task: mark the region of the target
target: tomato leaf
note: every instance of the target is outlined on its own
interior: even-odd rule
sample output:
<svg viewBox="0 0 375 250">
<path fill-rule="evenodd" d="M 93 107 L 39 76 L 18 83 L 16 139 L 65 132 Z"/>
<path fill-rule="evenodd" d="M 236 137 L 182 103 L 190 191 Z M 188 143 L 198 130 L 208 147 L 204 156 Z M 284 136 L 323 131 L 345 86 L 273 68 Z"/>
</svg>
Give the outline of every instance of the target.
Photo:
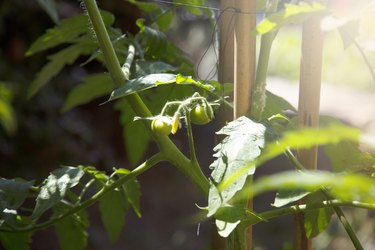
<svg viewBox="0 0 375 250">
<path fill-rule="evenodd" d="M 309 194 L 310 193 L 304 190 L 300 190 L 296 189 L 297 190 L 281 190 L 276 193 L 276 196 L 273 204 L 272 205 L 272 206 L 277 207 L 281 207 L 283 206 L 299 200 Z"/>
<path fill-rule="evenodd" d="M 87 212 L 85 210 L 81 210 L 80 212 L 67 217 L 55 223 L 55 229 L 57 234 L 60 247 L 63 250 L 67 250 L 74 249 L 81 250 L 86 249 L 87 245 L 88 234 L 86 229 L 89 225 Z"/>
<path fill-rule="evenodd" d="M 34 181 L 29 181 L 11 180 L 0 178 L 0 209 L 2 213 L 4 209 L 10 209 L 14 210 L 19 208 L 23 203 L 27 197 L 29 193 L 29 189 L 34 183 Z"/>
<path fill-rule="evenodd" d="M 112 81 L 110 75 L 101 73 L 103 74 L 95 74 L 88 76 L 84 79 L 84 82 L 80 84 L 71 90 L 66 100 L 62 109 L 62 112 L 65 112 L 77 106 L 85 104 L 96 98 L 103 96 L 111 92 L 112 88 Z"/>
<path fill-rule="evenodd" d="M 208 216 L 214 215 L 220 207 L 227 204 L 233 197 L 243 186 L 248 175 L 254 174 L 255 170 L 253 163 L 260 154 L 265 142 L 265 138 L 264 137 L 266 130 L 265 126 L 259 123 L 255 123 L 246 117 L 241 117 L 236 120 L 231 122 L 216 133 L 226 135 L 226 136 L 222 142 L 215 146 L 214 150 L 215 152 L 213 156 L 217 159 L 209 166 L 212 170 L 211 177 L 211 181 L 208 200 Z M 238 170 L 243 168 L 247 167 L 246 171 L 237 175 L 236 176 Z M 219 188 L 219 183 L 225 183 L 225 182 L 229 183 L 223 188 Z"/>
<path fill-rule="evenodd" d="M 102 221 L 104 225 L 108 237 L 111 243 L 114 243 L 118 238 L 125 223 L 125 216 L 129 205 L 127 201 L 126 197 L 124 197 L 123 193 L 117 190 L 113 190 L 107 194 L 99 201 L 99 205 L 101 216 Z"/>
<path fill-rule="evenodd" d="M 61 201 L 64 197 L 68 189 L 69 189 L 77 185 L 85 172 L 79 168 L 65 166 L 51 172 L 51 173 L 45 181 L 43 185 L 40 189 L 40 191 L 36 199 L 36 205 L 33 212 L 32 217 L 34 219 L 38 218 L 41 214 Z"/>
<path fill-rule="evenodd" d="M 29 250 L 30 248 L 29 244 L 31 243 L 31 233 L 18 233 L 4 232 L 0 232 L 0 239 L 1 245 L 3 248 L 1 249 L 12 250 Z"/>
<path fill-rule="evenodd" d="M 133 179 L 135 180 L 130 181 L 124 185 L 123 186 L 126 197 L 128 201 L 136 215 L 140 218 L 142 217 L 140 210 L 140 198 L 141 196 L 140 185 L 138 181 L 139 180 Z"/>
<path fill-rule="evenodd" d="M 30 56 L 36 53 L 59 45 L 65 43 L 72 42 L 78 38 L 81 34 L 88 33 L 88 36 L 91 36 L 90 32 L 88 28 L 89 22 L 87 15 L 81 14 L 83 15 L 76 15 L 68 19 L 62 20 L 58 25 L 53 28 L 49 29 L 32 44 L 26 53 L 27 56 Z M 114 16 L 108 12 L 102 11 L 101 13 L 105 24 L 109 25 L 113 24 L 114 20 Z"/>
<path fill-rule="evenodd" d="M 301 4 L 296 5 L 290 4 L 286 4 L 284 8 L 280 11 L 276 13 L 270 15 L 264 19 L 257 25 L 256 30 L 259 34 L 264 34 L 272 31 L 279 28 L 284 25 L 292 23 L 301 23 L 303 22 L 313 15 L 326 12 L 326 7 L 320 3 L 314 2 L 310 4 L 303 2 L 299 3 Z"/>
<path fill-rule="evenodd" d="M 279 174 L 263 177 L 256 181 L 254 183 L 247 191 L 246 195 L 255 196 L 268 191 L 277 190 L 296 190 L 315 191 L 323 187 L 327 188 L 329 194 L 338 199 L 345 201 L 356 200 L 371 203 L 375 202 L 375 183 L 373 178 L 357 174 L 338 174 L 325 171 L 306 171 L 302 172 L 296 171 L 287 171 Z"/>
<path fill-rule="evenodd" d="M 96 46 L 95 42 L 89 42 L 86 41 L 79 43 L 70 46 L 48 57 L 49 61 L 41 70 L 37 75 L 30 85 L 28 91 L 28 98 L 32 97 L 53 77 L 58 74 L 65 65 L 70 65 L 81 55 L 89 54 L 95 50 Z"/>
<path fill-rule="evenodd" d="M 312 238 L 318 235 L 318 234 L 326 229 L 334 212 L 333 208 L 329 207 L 330 208 L 322 208 L 314 210 L 309 210 L 304 213 L 304 226 L 307 238 Z M 326 194 L 319 190 L 315 192 L 308 195 L 306 199 L 306 204 L 315 204 L 327 200 Z"/>
</svg>

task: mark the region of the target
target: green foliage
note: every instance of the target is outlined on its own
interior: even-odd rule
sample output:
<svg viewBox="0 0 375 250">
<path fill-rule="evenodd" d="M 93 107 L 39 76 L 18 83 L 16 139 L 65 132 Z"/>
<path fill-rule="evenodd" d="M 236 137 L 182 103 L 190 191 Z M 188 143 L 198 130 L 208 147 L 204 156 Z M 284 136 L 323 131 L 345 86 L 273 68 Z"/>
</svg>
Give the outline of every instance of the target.
<svg viewBox="0 0 375 250">
<path fill-rule="evenodd" d="M 372 178 L 357 174 L 343 174 L 339 175 L 325 171 L 306 171 L 302 172 L 292 171 L 286 171 L 279 174 L 275 174 L 270 176 L 261 178 L 257 181 L 249 188 L 247 190 L 247 195 L 255 196 L 265 192 L 278 189 L 295 190 L 315 191 L 323 187 L 327 188 L 329 194 L 338 199 L 345 201 L 349 201 L 353 200 L 366 202 L 371 204 L 371 203 L 375 202 L 375 183 Z"/>
<path fill-rule="evenodd" d="M 15 112 L 11 104 L 12 98 L 13 97 L 11 89 L 9 88 L 5 82 L 0 82 L 0 123 L 1 125 L 4 129 L 6 133 L 10 135 L 14 134 L 15 131 L 17 127 L 17 122 Z"/>
<path fill-rule="evenodd" d="M 118 238 L 125 223 L 125 218 L 126 212 L 129 206 L 129 205 L 122 191 L 114 190 L 103 197 L 99 202 L 99 206 L 101 214 L 101 217 L 109 239 L 111 243 L 114 243 Z"/>
<path fill-rule="evenodd" d="M 297 201 L 301 199 L 309 194 L 310 193 L 304 190 L 300 190 L 296 189 L 292 190 L 286 190 L 282 189 L 277 192 L 276 195 L 275 199 L 272 205 L 273 206 L 277 207 L 281 207 L 291 203 Z"/>
<path fill-rule="evenodd" d="M 83 83 L 77 86 L 71 90 L 63 106 L 62 111 L 65 112 L 77 106 L 85 104 L 89 102 L 94 99 L 110 93 L 113 87 L 111 77 L 107 74 L 99 73 L 101 74 L 94 74 L 86 77 Z"/>
<path fill-rule="evenodd" d="M 210 188 L 208 199 L 208 216 L 215 214 L 218 209 L 228 203 L 238 191 L 242 189 L 248 175 L 253 175 L 255 171 L 254 161 L 261 153 L 261 148 L 263 148 L 265 144 L 265 138 L 264 138 L 266 130 L 265 126 L 259 123 L 256 123 L 245 117 L 241 117 L 230 123 L 217 132 L 217 134 L 227 135 L 226 136 L 223 141 L 214 148 L 215 153 L 213 156 L 217 159 L 209 166 L 212 170 Z M 227 183 L 226 187 L 220 187 L 219 183 Z M 247 169 L 243 172 L 239 173 L 237 172 L 242 169 Z"/>
<path fill-rule="evenodd" d="M 34 181 L 29 181 L 11 180 L 0 178 L 0 210 L 3 211 L 4 209 L 15 210 L 19 208 L 23 203 L 27 197 L 29 193 L 29 189 L 34 183 Z"/>
<path fill-rule="evenodd" d="M 69 216 L 59 221 L 54 225 L 58 238 L 60 249 L 65 250 L 74 249 L 81 250 L 86 249 L 87 245 L 88 234 L 86 229 L 89 225 L 88 216 L 85 210 L 81 210 L 80 212 Z"/>
<path fill-rule="evenodd" d="M 31 243 L 31 233 L 4 232 L 0 232 L 0 241 L 3 248 L 7 250 L 29 250 L 30 248 L 29 244 Z"/>
<path fill-rule="evenodd" d="M 329 207 L 330 208 L 321 208 L 319 209 L 306 211 L 304 215 L 304 225 L 307 238 L 313 238 L 326 229 L 334 212 L 333 208 Z M 321 191 L 319 190 L 315 192 L 308 195 L 306 199 L 306 204 L 312 204 L 322 202 L 329 198 Z"/>
<path fill-rule="evenodd" d="M 303 2 L 299 3 L 301 4 L 296 5 L 290 4 L 286 4 L 284 9 L 274 14 L 271 14 L 257 25 L 256 31 L 260 34 L 264 34 L 272 31 L 288 24 L 293 23 L 301 23 L 303 22 L 313 15 L 320 14 L 326 12 L 326 7 L 320 3 L 314 2 L 310 4 Z"/>
<path fill-rule="evenodd" d="M 37 219 L 43 213 L 47 210 L 60 202 L 64 198 L 67 191 L 78 184 L 80 180 L 84 173 L 80 168 L 69 167 L 65 166 L 67 167 L 62 167 L 53 171 L 44 182 L 36 199 L 36 205 L 31 218 Z"/>
</svg>

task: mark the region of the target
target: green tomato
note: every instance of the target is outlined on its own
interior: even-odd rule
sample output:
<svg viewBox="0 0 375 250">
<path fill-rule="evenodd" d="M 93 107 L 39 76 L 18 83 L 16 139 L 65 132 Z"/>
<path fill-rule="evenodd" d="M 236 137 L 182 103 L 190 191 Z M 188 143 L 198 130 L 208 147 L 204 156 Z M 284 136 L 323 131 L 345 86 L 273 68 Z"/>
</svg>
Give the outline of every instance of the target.
<svg viewBox="0 0 375 250">
<path fill-rule="evenodd" d="M 168 136 L 171 132 L 172 128 L 172 122 L 170 118 L 168 117 L 162 116 L 154 119 L 151 124 L 151 128 L 154 133 L 158 135 L 164 136 Z"/>
<path fill-rule="evenodd" d="M 210 122 L 213 118 L 213 113 L 212 108 L 204 103 L 205 104 L 197 104 L 190 112 L 190 114 L 191 122 L 198 125 L 204 125 Z"/>
</svg>

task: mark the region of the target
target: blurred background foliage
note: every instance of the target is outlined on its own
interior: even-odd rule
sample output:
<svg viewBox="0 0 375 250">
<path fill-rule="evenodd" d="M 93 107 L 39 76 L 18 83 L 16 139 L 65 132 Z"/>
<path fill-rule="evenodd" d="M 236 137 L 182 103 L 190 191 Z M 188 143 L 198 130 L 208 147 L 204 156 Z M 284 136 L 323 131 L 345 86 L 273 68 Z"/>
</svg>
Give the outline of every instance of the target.
<svg viewBox="0 0 375 250">
<path fill-rule="evenodd" d="M 61 111 L 70 90 L 77 86 L 86 76 L 104 71 L 103 66 L 98 62 L 80 66 L 87 58 L 79 58 L 77 62 L 66 67 L 47 85 L 31 99 L 27 99 L 27 90 L 37 73 L 46 62 L 46 57 L 50 54 L 58 51 L 61 47 L 54 48 L 29 57 L 24 56 L 31 44 L 49 28 L 53 27 L 59 18 L 64 19 L 83 12 L 77 0 L 57 0 L 56 14 L 43 4 L 52 1 L 22 0 L 2 0 L 0 4 L 0 176 L 7 178 L 19 177 L 40 181 L 51 171 L 61 165 L 92 165 L 102 170 L 110 171 L 114 167 L 133 168 L 136 161 L 126 154 L 126 147 L 133 147 L 124 143 L 122 124 L 128 120 L 122 114 L 126 107 L 122 101 L 99 106 L 107 97 L 96 99 L 89 103 L 65 112 Z M 207 202 L 200 194 L 180 173 L 166 165 L 162 165 L 155 171 L 148 172 L 140 177 L 143 194 L 142 201 L 143 218 L 139 220 L 134 214 L 130 214 L 120 241 L 110 249 L 202 249 L 209 245 L 211 224 L 205 222 L 199 227 L 193 216 L 197 211 L 194 203 L 205 206 Z M 164 9 L 171 8 L 176 14 L 173 19 L 169 14 L 162 16 L 164 20 L 170 18 L 170 29 L 162 26 L 158 26 L 167 33 L 169 39 L 178 45 L 183 51 L 188 51 L 187 56 L 195 65 L 203 61 L 196 70 L 202 78 L 215 77 L 216 71 L 211 69 L 216 66 L 217 56 L 214 52 L 212 30 L 215 25 L 210 18 L 212 13 L 193 8 L 189 11 L 173 6 L 163 5 Z M 373 80 L 358 50 L 353 45 L 344 50 L 344 46 L 337 33 L 331 32 L 325 38 L 325 62 L 324 81 L 339 85 L 348 85 L 368 89 L 374 89 Z M 300 28 L 291 26 L 282 29 L 275 41 L 270 60 L 270 74 L 287 79 L 294 83 L 299 77 L 300 49 Z M 122 0 L 101 1 L 98 6 L 113 13 L 116 18 L 113 26 L 134 35 L 140 29 L 135 23 L 138 18 L 145 17 L 140 10 L 146 6 L 136 6 Z M 286 223 L 291 223 L 291 218 L 283 217 L 275 220 L 272 224 L 266 223 L 255 225 L 255 244 L 262 242 L 259 249 L 274 249 L 292 240 L 292 235 L 285 227 Z M 213 132 L 216 128 L 212 124 L 195 130 L 197 147 L 204 171 L 208 172 L 214 141 Z M 333 220 L 328 231 L 321 235 L 317 242 L 319 249 L 349 249 L 345 233 L 337 220 Z M 95 206 L 90 209 L 89 249 L 108 249 L 108 243 Z M 355 212 L 351 211 L 351 219 L 357 221 L 355 225 L 363 237 L 374 235 L 374 215 L 367 211 Z M 56 237 L 51 230 L 43 230 L 33 238 L 33 249 L 57 249 Z M 275 159 L 266 170 L 260 169 L 259 175 L 280 171 L 280 165 L 288 166 L 284 159 Z M 273 193 L 255 200 L 256 210 L 263 210 L 273 201 Z M 186 150 L 185 135 L 181 132 L 173 139 L 179 147 Z M 374 63 L 374 55 L 370 48 L 369 60 Z M 210 6 L 218 7 L 218 1 L 210 1 Z M 277 235 L 271 242 L 268 235 Z M 153 144 L 146 152 L 154 151 Z M 156 9 L 154 18 L 159 17 Z M 161 194 L 164 202 L 159 202 Z"/>
</svg>

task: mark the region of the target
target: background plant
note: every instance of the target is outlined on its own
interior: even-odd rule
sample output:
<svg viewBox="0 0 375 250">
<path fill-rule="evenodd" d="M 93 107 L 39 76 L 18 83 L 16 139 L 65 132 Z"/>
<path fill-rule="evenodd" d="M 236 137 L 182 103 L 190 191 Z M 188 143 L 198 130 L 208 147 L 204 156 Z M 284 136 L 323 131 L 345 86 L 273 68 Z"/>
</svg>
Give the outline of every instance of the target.
<svg viewBox="0 0 375 250">
<path fill-rule="evenodd" d="M 109 176 L 95 168 L 82 166 L 78 168 L 64 167 L 52 172 L 45 182 L 34 186 L 34 182 L 24 182 L 2 179 L 2 189 L 6 195 L 2 207 L 3 225 L 2 242 L 5 247 L 14 247 L 12 231 L 25 232 L 16 236 L 18 250 L 25 246 L 32 232 L 54 224 L 60 239 L 61 247 L 67 249 L 72 246 L 83 248 L 86 244 L 85 228 L 89 226 L 83 209 L 99 201 L 104 225 L 111 241 L 116 240 L 123 225 L 120 223 L 129 204 L 139 216 L 139 187 L 134 178 L 160 161 L 169 161 L 189 177 L 206 195 L 209 191 L 208 217 L 215 216 L 221 236 L 227 236 L 239 224 L 244 227 L 280 214 L 296 212 L 295 207 L 256 214 L 239 206 L 233 206 L 233 200 L 241 200 L 242 196 L 234 196 L 238 190 L 242 189 L 247 175 L 254 175 L 255 167 L 284 152 L 301 173 L 290 173 L 271 176 L 255 182 L 251 188 L 245 189 L 247 195 L 253 196 L 269 190 L 280 189 L 275 202 L 276 206 L 284 205 L 310 194 L 311 219 L 308 225 L 310 236 L 314 236 L 326 227 L 319 227 L 332 211 L 325 211 L 334 204 L 338 206 L 355 206 L 373 209 L 373 180 L 368 177 L 347 172 L 355 165 L 354 172 L 363 171 L 371 175 L 373 171 L 373 155 L 356 150 L 360 139 L 358 131 L 335 124 L 321 130 L 293 130 L 293 121 L 280 114 L 286 109 L 294 109 L 287 103 L 269 92 L 262 116 L 268 120 L 255 122 L 243 117 L 230 123 L 219 131 L 227 137 L 215 148 L 217 160 L 211 165 L 213 170 L 209 183 L 202 173 L 196 158 L 188 107 L 173 120 L 182 123 L 181 130 L 187 128 L 189 147 L 189 159 L 184 156 L 168 138 L 150 132 L 150 117 L 160 112 L 167 100 L 176 99 L 183 103 L 195 91 L 200 91 L 202 96 L 223 103 L 228 103 L 221 97 L 225 88 L 212 81 L 208 83 L 185 76 L 192 73 L 192 69 L 176 47 L 172 45 L 160 31 L 145 25 L 144 21 L 136 22 L 141 31 L 136 35 L 124 37 L 119 30 L 109 28 L 113 20 L 110 14 L 103 12 L 102 16 L 110 36 L 106 36 L 93 1 L 84 1 L 99 41 L 100 51 L 91 31 L 87 31 L 87 18 L 82 14 L 60 24 L 34 43 L 28 51 L 29 55 L 66 42 L 69 46 L 50 56 L 50 61 L 40 72 L 30 86 L 29 96 L 33 95 L 66 64 L 70 64 L 82 54 L 92 55 L 85 63 L 95 60 L 105 63 L 113 80 L 106 74 L 92 75 L 86 78 L 83 84 L 77 86 L 69 95 L 63 109 L 67 110 L 79 104 L 85 103 L 96 97 L 103 96 L 111 92 L 110 101 L 125 97 L 126 101 L 119 99 L 116 105 L 122 112 L 125 125 L 125 138 L 130 142 L 138 141 L 140 146 L 129 148 L 130 162 L 134 164 L 140 160 L 148 142 L 153 138 L 161 151 L 131 171 L 122 168 L 116 169 Z M 350 145 L 352 158 L 358 161 L 341 170 L 341 175 L 333 175 L 327 172 L 307 173 L 290 150 L 310 147 L 317 144 L 336 144 L 340 142 L 344 143 L 331 149 L 332 161 L 341 162 L 341 155 L 336 150 L 343 150 Z M 296 19 L 300 22 L 305 20 L 308 14 L 326 10 L 321 6 L 305 5 L 288 5 L 281 13 L 293 7 L 302 18 Z M 32 212 L 26 209 L 24 214 L 20 207 L 25 201 L 29 189 L 37 194 L 35 207 L 31 206 Z M 280 14 L 270 15 L 279 25 L 295 20 L 295 15 L 290 19 L 280 18 Z M 112 42 L 120 62 L 126 62 L 121 70 L 111 47 Z M 95 194 L 85 195 L 94 185 L 100 190 Z M 65 234 L 68 227 L 75 233 L 69 236 Z M 140 116 L 141 121 L 132 122 L 134 115 Z M 323 217 L 315 215 L 314 211 L 322 211 Z M 118 204 L 118 209 L 111 210 L 111 204 Z M 298 189 L 298 193 L 282 191 Z M 153 5 L 137 4 L 145 8 Z M 155 108 L 151 113 L 146 106 Z M 310 211 L 308 206 L 299 209 Z M 150 100 L 145 106 L 142 100 Z M 74 237 L 73 241 L 62 237 Z M 135 114 L 129 112 L 131 106 Z M 240 249 L 235 244 L 232 249 Z M 329 188 L 320 191 L 322 186 Z M 144 127 L 138 126 L 143 121 Z M 330 202 L 331 196 L 336 198 Z"/>
</svg>

